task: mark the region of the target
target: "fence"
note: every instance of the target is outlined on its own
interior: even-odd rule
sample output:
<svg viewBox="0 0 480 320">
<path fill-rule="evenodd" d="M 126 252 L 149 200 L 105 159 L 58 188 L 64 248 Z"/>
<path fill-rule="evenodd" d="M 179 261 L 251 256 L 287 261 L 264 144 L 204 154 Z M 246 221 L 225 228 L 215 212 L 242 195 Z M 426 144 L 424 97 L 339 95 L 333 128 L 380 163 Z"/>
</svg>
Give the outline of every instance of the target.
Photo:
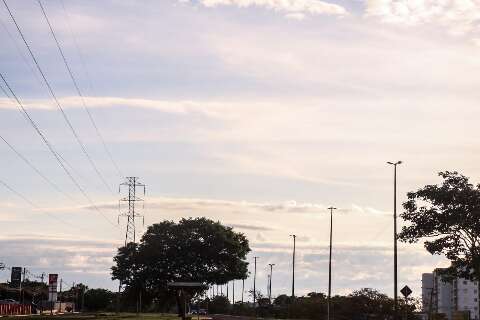
<svg viewBox="0 0 480 320">
<path fill-rule="evenodd" d="M 0 315 L 24 315 L 31 314 L 31 305 L 15 304 L 0 304 Z"/>
</svg>

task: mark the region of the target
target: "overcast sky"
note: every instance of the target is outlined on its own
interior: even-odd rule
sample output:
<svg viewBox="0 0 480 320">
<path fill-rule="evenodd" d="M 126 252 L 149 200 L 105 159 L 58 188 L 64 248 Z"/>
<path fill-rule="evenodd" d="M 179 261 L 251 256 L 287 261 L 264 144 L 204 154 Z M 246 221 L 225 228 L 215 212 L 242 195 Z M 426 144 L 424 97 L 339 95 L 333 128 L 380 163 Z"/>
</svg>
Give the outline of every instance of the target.
<svg viewBox="0 0 480 320">
<path fill-rule="evenodd" d="M 104 1 L 47 0 L 42 2 L 96 123 L 124 177 L 137 175 L 146 186 L 145 226 L 166 219 L 205 216 L 234 227 L 248 236 L 254 255 L 259 256 L 259 288 L 265 292 L 267 263 L 274 263 L 273 295 L 290 292 L 292 234 L 298 234 L 297 294 L 326 291 L 328 266 L 328 206 L 335 205 L 334 230 L 333 293 L 344 294 L 363 287 L 372 287 L 393 295 L 392 230 L 393 170 L 385 161 L 404 160 L 398 171 L 399 202 L 403 201 L 407 192 L 438 181 L 438 171 L 457 170 L 479 182 L 479 139 L 480 3 L 468 0 L 425 1 L 385 0 L 324 2 L 319 0 L 208 0 Z M 58 272 L 67 284 L 81 281 L 92 287 L 116 288 L 108 273 L 116 248 L 123 243 L 125 219 L 117 226 L 118 185 L 122 181 L 100 142 L 68 75 L 37 1 L 7 1 L 66 114 L 110 188 L 102 183 L 75 140 L 42 81 L 3 3 L 0 7 L 0 70 L 45 136 L 68 163 L 73 175 L 102 213 L 96 211 L 65 174 L 10 98 L 0 95 L 0 135 L 64 192 L 58 192 L 20 159 L 4 141 L 0 141 L 0 179 L 35 204 L 34 208 L 2 185 L 0 208 L 0 260 L 11 266 L 25 266 L 34 274 Z M 407 284 L 419 295 L 421 274 L 446 263 L 441 257 L 430 257 L 421 246 L 399 244 L 399 286 Z M 0 273 L 1 281 L 10 277 L 6 270 Z"/>
</svg>

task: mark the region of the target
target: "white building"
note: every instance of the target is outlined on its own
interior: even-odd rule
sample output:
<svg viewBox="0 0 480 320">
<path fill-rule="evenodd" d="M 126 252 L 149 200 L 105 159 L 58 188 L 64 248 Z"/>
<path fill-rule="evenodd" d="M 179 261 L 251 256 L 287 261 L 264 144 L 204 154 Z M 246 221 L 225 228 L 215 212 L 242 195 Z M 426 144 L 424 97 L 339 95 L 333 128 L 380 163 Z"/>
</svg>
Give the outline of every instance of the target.
<svg viewBox="0 0 480 320">
<path fill-rule="evenodd" d="M 480 320 L 478 305 L 478 283 L 460 278 L 450 281 L 445 281 L 440 274 L 441 269 L 436 269 L 431 273 L 426 273 L 422 274 L 422 302 L 423 312 L 428 313 L 442 313 L 446 315 L 449 320 L 453 319 L 455 314 L 461 312 L 465 312 L 469 314 L 471 319 Z"/>
</svg>

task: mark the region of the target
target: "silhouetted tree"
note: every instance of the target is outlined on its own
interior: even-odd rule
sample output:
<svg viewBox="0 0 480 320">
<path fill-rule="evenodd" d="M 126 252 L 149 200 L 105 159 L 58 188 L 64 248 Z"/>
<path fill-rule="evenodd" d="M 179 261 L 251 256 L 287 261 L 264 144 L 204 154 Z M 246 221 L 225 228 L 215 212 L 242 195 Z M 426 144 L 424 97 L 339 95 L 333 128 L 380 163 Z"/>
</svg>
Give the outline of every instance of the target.
<svg viewBox="0 0 480 320">
<path fill-rule="evenodd" d="M 445 171 L 438 174 L 444 179 L 440 185 L 428 185 L 416 191 L 407 193 L 408 200 L 403 204 L 404 210 L 400 217 L 411 224 L 402 228 L 399 239 L 405 242 L 414 243 L 424 239 L 424 245 L 427 251 L 432 254 L 443 255 L 452 262 L 450 267 L 445 270 L 445 276 L 458 277 L 476 281 L 480 281 L 480 185 L 475 186 L 469 182 L 468 178 L 456 172 Z"/>
<path fill-rule="evenodd" d="M 90 289 L 85 292 L 84 300 L 85 308 L 90 311 L 98 311 L 100 310 L 105 311 L 112 307 L 115 297 L 115 293 L 105 289 Z"/>
<path fill-rule="evenodd" d="M 167 283 L 174 281 L 190 281 L 201 282 L 209 285 L 216 284 L 223 284 L 234 279 L 241 279 L 248 274 L 248 263 L 245 257 L 250 250 L 248 241 L 242 233 L 234 232 L 232 228 L 205 218 L 181 219 L 177 224 L 171 221 L 165 221 L 150 226 L 136 246 L 132 243 L 118 249 L 118 253 L 114 258 L 115 264 L 112 268 L 112 278 L 120 280 L 128 289 L 136 288 L 145 292 L 145 298 L 149 293 L 152 298 L 167 290 Z"/>
<path fill-rule="evenodd" d="M 216 314 L 224 314 L 228 312 L 230 307 L 230 301 L 224 296 L 219 296 L 216 296 L 209 300 L 208 307 L 209 313 Z"/>
</svg>

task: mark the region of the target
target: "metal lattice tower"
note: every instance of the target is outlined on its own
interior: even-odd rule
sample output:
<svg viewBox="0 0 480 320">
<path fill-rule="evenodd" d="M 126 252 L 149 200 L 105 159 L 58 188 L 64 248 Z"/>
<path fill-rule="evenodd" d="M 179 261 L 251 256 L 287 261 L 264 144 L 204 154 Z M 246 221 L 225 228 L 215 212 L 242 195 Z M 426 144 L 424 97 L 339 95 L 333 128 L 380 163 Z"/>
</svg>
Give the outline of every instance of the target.
<svg viewBox="0 0 480 320">
<path fill-rule="evenodd" d="M 143 188 L 143 195 L 145 195 L 145 185 L 138 182 L 139 178 L 137 177 L 126 177 L 126 181 L 119 186 L 119 193 L 124 185 L 128 188 L 128 196 L 120 199 L 119 204 L 120 212 L 122 207 L 122 203 L 127 203 L 128 211 L 119 214 L 118 219 L 118 224 L 121 217 L 127 217 L 127 222 L 125 238 L 125 245 L 131 242 L 136 243 L 136 218 L 142 218 L 142 222 L 144 225 L 144 216 L 136 212 L 136 202 L 142 202 L 143 204 L 144 199 L 136 196 L 137 187 Z"/>
</svg>

